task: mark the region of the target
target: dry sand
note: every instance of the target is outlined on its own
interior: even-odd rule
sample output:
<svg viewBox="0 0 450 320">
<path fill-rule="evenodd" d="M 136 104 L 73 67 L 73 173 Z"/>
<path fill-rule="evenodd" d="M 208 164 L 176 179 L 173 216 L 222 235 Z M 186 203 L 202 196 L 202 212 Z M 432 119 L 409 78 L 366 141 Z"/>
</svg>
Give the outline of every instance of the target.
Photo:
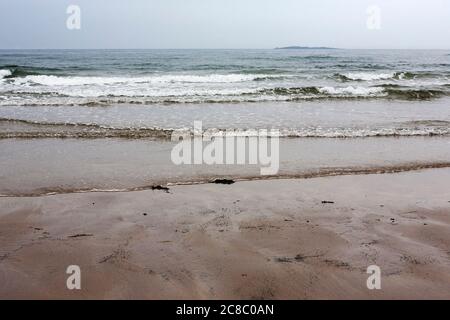
<svg viewBox="0 0 450 320">
<path fill-rule="evenodd" d="M 350 298 L 387 299 L 450 299 L 450 169 L 433 169 L 397 174 L 346 176 L 309 179 L 241 182 L 230 185 L 196 185 L 171 187 L 169 193 L 158 191 L 71 194 L 30 198 L 0 198 L 0 298 L 65 299 L 95 298 L 194 299 L 342 299 Z M 66 268 L 70 265 L 81 266 L 82 289 L 71 291 L 66 288 Z M 382 290 L 368 290 L 366 268 L 374 263 L 382 269 Z"/>
</svg>

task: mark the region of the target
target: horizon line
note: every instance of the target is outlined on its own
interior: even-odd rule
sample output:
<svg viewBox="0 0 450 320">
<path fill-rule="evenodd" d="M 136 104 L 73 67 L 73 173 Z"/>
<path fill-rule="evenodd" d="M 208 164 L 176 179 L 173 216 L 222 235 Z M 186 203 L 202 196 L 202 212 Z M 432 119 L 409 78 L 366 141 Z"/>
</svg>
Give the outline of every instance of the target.
<svg viewBox="0 0 450 320">
<path fill-rule="evenodd" d="M 284 50 L 288 51 L 291 50 L 444 50 L 442 51 L 450 50 L 450 48 L 343 48 L 337 47 L 315 46 L 305 47 L 297 49 L 293 48 L 292 49 L 284 47 L 260 48 L 112 48 L 114 47 L 108 48 L 16 48 L 0 48 L 0 50 Z"/>
</svg>

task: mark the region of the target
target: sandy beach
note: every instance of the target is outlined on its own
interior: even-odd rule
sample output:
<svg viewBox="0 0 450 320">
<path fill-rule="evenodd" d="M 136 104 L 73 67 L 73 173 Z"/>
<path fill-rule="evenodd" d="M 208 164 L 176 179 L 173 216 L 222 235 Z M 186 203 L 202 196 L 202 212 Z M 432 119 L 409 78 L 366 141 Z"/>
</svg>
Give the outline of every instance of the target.
<svg viewBox="0 0 450 320">
<path fill-rule="evenodd" d="M 354 175 L 322 178 L 240 182 L 230 185 L 211 184 L 174 186 L 167 191 L 162 190 L 115 193 L 85 193 L 35 197 L 5 197 L 0 199 L 0 299 L 30 298 L 38 299 L 276 299 L 450 299 L 450 169 L 443 168 L 392 174 L 368 175 Z M 82 290 L 67 290 L 66 285 L 66 267 L 77 264 L 81 268 Z M 368 290 L 366 285 L 368 265 L 380 266 L 382 274 L 382 290 Z"/>
<path fill-rule="evenodd" d="M 346 1 L 346 5 L 331 1 L 105 1 L 24 1 L 2 0 L 0 8 L 0 300 L 145 300 L 149 313 L 206 318 L 217 315 L 283 316 L 290 313 L 304 315 L 305 300 L 450 300 L 450 1 Z M 314 315 L 324 309 L 314 305 Z"/>
</svg>

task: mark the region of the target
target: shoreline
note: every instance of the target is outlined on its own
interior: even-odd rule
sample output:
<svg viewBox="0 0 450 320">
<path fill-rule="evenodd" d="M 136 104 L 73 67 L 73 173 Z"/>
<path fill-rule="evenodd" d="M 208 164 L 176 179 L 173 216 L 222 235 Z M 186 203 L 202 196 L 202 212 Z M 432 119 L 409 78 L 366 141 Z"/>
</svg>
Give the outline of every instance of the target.
<svg viewBox="0 0 450 320">
<path fill-rule="evenodd" d="M 219 180 L 225 180 L 228 182 L 222 184 L 233 184 L 237 182 L 267 181 L 278 180 L 302 180 L 320 178 L 346 176 L 371 175 L 390 174 L 436 169 L 450 168 L 450 162 L 434 162 L 429 163 L 416 163 L 393 166 L 378 166 L 366 168 L 331 168 L 319 170 L 316 172 L 308 172 L 296 174 L 263 176 L 225 176 L 211 177 L 206 179 L 194 181 L 167 182 L 162 184 L 156 184 L 145 186 L 132 187 L 127 189 L 100 189 L 96 188 L 81 190 L 64 190 L 43 192 L 39 193 L 23 194 L 0 194 L 0 198 L 25 198 L 42 197 L 69 194 L 102 193 L 120 193 L 146 191 L 161 190 L 168 192 L 169 187 L 180 186 L 186 186 L 212 184 L 221 184 L 214 181 Z"/>
<path fill-rule="evenodd" d="M 0 196 L 33 196 L 37 195 L 95 191 L 129 191 L 150 189 L 154 186 L 208 183 L 217 179 L 232 179 L 236 181 L 270 179 L 306 178 L 331 175 L 394 172 L 407 170 L 449 166 L 450 152 L 448 137 L 380 138 L 342 139 L 280 139 L 279 154 L 279 172 L 274 176 L 261 176 L 262 164 L 252 165 L 248 163 L 241 165 L 175 165 L 170 156 L 176 143 L 156 141 L 108 139 L 92 140 L 76 139 L 1 140 L 0 166 Z"/>
<path fill-rule="evenodd" d="M 207 185 L 171 186 L 170 193 L 146 191 L 115 193 L 62 194 L 49 197 L 27 198 L 0 198 L 0 290 L 0 297 L 6 299 L 28 298 L 35 299 L 323 299 L 449 299 L 450 280 L 450 169 L 445 168 L 379 175 L 354 175 L 297 180 L 293 179 L 238 182 L 232 185 Z M 69 291 L 65 288 L 67 265 L 79 265 L 82 273 L 82 290 Z M 366 267 L 374 264 L 380 266 L 382 273 L 382 290 L 366 289 Z"/>
</svg>

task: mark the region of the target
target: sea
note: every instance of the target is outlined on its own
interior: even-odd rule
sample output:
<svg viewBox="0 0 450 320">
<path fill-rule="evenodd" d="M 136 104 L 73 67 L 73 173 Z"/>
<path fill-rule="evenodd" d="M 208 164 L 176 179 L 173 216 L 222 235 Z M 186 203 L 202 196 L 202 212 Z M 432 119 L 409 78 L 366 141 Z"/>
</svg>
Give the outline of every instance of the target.
<svg viewBox="0 0 450 320">
<path fill-rule="evenodd" d="M 217 130 L 278 129 L 282 138 L 280 176 L 306 175 L 389 168 L 396 171 L 401 167 L 443 165 L 450 161 L 450 50 L 433 50 L 262 49 L 258 50 L 0 50 L 0 162 L 0 195 L 33 194 L 90 190 L 125 190 L 141 188 L 159 183 L 169 183 L 209 181 L 218 176 L 243 178 L 256 176 L 247 168 L 198 167 L 176 168 L 170 164 L 170 135 L 173 130 L 192 129 L 194 121 L 202 121 L 203 128 Z"/>
</svg>

